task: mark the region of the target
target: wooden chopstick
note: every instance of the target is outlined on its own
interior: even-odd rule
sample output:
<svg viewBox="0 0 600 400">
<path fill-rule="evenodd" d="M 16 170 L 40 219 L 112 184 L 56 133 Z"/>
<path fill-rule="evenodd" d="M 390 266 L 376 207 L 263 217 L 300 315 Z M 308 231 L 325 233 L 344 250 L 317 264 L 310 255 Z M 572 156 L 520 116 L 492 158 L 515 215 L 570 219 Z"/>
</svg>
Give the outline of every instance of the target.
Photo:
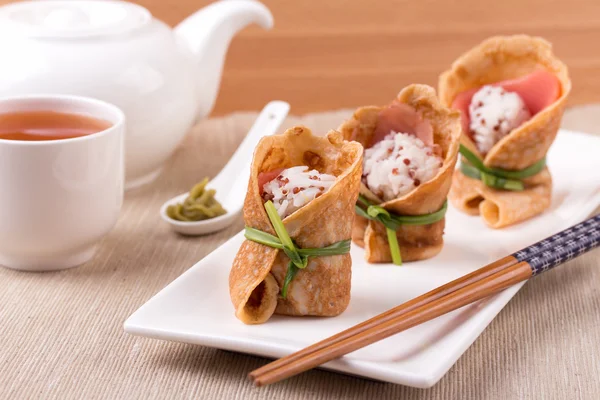
<svg viewBox="0 0 600 400">
<path fill-rule="evenodd" d="M 374 326 L 356 335 L 351 336 L 330 346 L 321 349 L 305 357 L 300 358 L 279 368 L 258 376 L 254 380 L 255 384 L 259 386 L 270 384 L 287 378 L 318 366 L 334 359 L 427 321 L 493 294 L 531 277 L 531 269 L 525 261 L 513 265 L 481 280 L 472 283 L 443 297 L 416 308 L 409 312 Z"/>
<path fill-rule="evenodd" d="M 396 318 L 405 314 L 415 309 L 438 299 L 466 286 L 472 283 L 494 274 L 518 262 L 516 258 L 512 256 L 507 256 L 469 274 L 459 278 L 387 311 L 337 334 L 290 355 L 281 358 L 251 372 L 248 376 L 254 380 L 260 376 L 293 362 L 308 355 L 372 328 L 380 324 Z"/>
<path fill-rule="evenodd" d="M 460 278 L 327 339 L 298 352 L 271 363 L 250 373 L 250 377 L 259 386 L 273 383 L 310 369 L 404 330 L 496 293 L 541 272 L 546 271 L 570 259 L 596 247 L 600 239 L 600 215 L 599 215 L 495 262 L 470 274 Z"/>
<path fill-rule="evenodd" d="M 515 255 L 510 255 L 494 262 L 465 276 L 459 278 L 396 307 L 389 310 L 366 321 L 310 346 L 302 350 L 270 363 L 250 373 L 249 377 L 253 379 L 268 372 L 281 367 L 286 364 L 308 355 L 311 353 L 336 343 L 349 337 L 360 333 L 378 324 L 397 317 L 459 289 L 471 283 L 484 278 L 513 265 L 519 261 Z M 544 246 L 530 246 L 515 253 L 521 258 L 530 257 L 545 249 Z M 556 235 L 546 240 L 552 246 L 559 239 Z M 573 231 L 577 231 L 583 223 L 569 229 Z"/>
</svg>

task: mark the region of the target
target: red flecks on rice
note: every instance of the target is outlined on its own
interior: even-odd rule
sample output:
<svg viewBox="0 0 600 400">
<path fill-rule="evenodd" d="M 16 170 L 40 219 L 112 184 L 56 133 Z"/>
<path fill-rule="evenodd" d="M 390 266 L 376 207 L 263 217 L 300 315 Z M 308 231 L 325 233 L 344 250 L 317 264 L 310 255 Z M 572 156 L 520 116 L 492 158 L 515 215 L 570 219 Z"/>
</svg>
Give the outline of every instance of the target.
<svg viewBox="0 0 600 400">
<path fill-rule="evenodd" d="M 385 201 L 392 200 L 408 193 L 421 184 L 428 181 L 434 177 L 443 163 L 441 157 L 437 156 L 433 148 L 425 145 L 419 138 L 409 134 L 392 132 L 381 141 L 365 151 L 363 170 L 363 181 L 370 190 Z"/>
<path fill-rule="evenodd" d="M 470 128 L 473 134 L 474 141 L 479 151 L 485 154 L 501 139 L 524 122 L 532 117 L 522 98 L 517 93 L 505 91 L 502 87 L 486 85 L 474 94 L 469 106 Z"/>
<path fill-rule="evenodd" d="M 335 181 L 335 176 L 327 174 L 322 174 L 315 170 L 311 170 L 306 166 L 298 166 L 283 170 L 277 177 L 264 184 L 262 196 L 265 201 L 271 200 L 277 210 L 280 217 L 284 218 L 296 211 L 324 193 L 332 186 Z"/>
</svg>

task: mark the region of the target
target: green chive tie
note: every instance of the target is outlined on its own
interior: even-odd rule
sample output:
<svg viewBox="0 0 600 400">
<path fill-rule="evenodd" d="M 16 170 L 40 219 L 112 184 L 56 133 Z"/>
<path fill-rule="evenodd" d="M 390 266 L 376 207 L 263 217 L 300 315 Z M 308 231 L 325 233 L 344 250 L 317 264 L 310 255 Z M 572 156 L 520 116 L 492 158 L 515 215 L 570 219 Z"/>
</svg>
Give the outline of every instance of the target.
<svg viewBox="0 0 600 400">
<path fill-rule="evenodd" d="M 498 189 L 517 191 L 525 190 L 525 186 L 522 180 L 537 174 L 546 166 L 546 159 L 544 158 L 529 167 L 522 170 L 506 170 L 498 168 L 494 168 L 486 167 L 480 159 L 465 146 L 460 144 L 460 154 L 469 162 L 461 162 L 460 170 L 466 176 L 476 179 L 481 180 L 486 186 Z"/>
<path fill-rule="evenodd" d="M 349 253 L 351 244 L 350 239 L 340 241 L 328 246 L 321 248 L 310 248 L 304 249 L 298 248 L 290 237 L 284 226 L 282 221 L 277 212 L 274 205 L 270 200 L 265 203 L 265 209 L 277 236 L 249 227 L 245 227 L 245 237 L 249 240 L 274 248 L 280 249 L 289 257 L 290 261 L 288 265 L 287 273 L 282 287 L 281 294 L 283 298 L 287 298 L 287 293 L 289 285 L 300 269 L 304 269 L 308 264 L 308 257 L 321 256 L 340 255 Z"/>
<path fill-rule="evenodd" d="M 355 208 L 357 214 L 367 219 L 380 222 L 385 226 L 389 245 L 393 263 L 397 265 L 401 265 L 402 261 L 399 244 L 397 239 L 396 232 L 402 225 L 428 225 L 439 221 L 444 218 L 447 208 L 447 200 L 444 204 L 441 209 L 433 213 L 415 216 L 403 216 L 392 214 L 387 210 L 380 206 L 372 203 L 363 195 L 359 195 L 358 203 Z"/>
</svg>

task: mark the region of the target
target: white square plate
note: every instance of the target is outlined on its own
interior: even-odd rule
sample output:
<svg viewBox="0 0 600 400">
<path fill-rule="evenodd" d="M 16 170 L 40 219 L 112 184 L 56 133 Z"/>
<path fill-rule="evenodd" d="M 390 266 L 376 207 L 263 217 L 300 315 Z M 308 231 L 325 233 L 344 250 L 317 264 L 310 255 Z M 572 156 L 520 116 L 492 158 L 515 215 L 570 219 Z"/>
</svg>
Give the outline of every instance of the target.
<svg viewBox="0 0 600 400">
<path fill-rule="evenodd" d="M 228 290 L 228 274 L 234 256 L 243 239 L 241 232 L 195 265 L 146 303 L 125 322 L 125 329 L 128 333 L 160 339 L 178 341 L 275 358 L 289 354 L 356 324 L 532 243 L 577 223 L 584 219 L 600 205 L 600 137 L 561 130 L 547 158 L 554 182 L 552 207 L 542 215 L 516 226 L 494 231 L 486 227 L 479 217 L 467 216 L 450 207 L 447 214 L 444 251 L 432 259 L 398 266 L 381 264 L 369 266 L 363 259 L 363 250 L 353 246 L 352 300 L 347 310 L 337 318 L 327 318 L 275 316 L 263 325 L 246 326 L 235 318 Z M 395 383 L 424 388 L 433 386 L 458 359 L 520 288 L 522 283 L 493 297 L 463 308 L 396 335 L 327 364 L 324 368 Z"/>
</svg>

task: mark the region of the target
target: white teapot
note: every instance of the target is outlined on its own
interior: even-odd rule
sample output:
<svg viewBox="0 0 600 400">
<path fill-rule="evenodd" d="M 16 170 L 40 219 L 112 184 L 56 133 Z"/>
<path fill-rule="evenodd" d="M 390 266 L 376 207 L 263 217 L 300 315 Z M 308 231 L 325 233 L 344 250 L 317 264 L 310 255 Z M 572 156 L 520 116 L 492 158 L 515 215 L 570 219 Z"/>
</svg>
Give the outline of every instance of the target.
<svg viewBox="0 0 600 400">
<path fill-rule="evenodd" d="M 272 15 L 263 4 L 252 0 L 228 0 L 215 2 L 190 16 L 173 29 L 155 18 L 145 8 L 128 2 L 108 0 L 57 1 L 49 0 L 14 3 L 0 8 L 0 97 L 37 93 L 56 93 L 80 95 L 98 98 L 117 105 L 125 112 L 127 123 L 125 146 L 126 152 L 126 187 L 131 188 L 151 181 L 158 176 L 163 164 L 173 152 L 195 121 L 208 115 L 213 107 L 218 92 L 225 55 L 231 39 L 240 29 L 253 22 L 269 29 L 273 23 Z"/>
</svg>

